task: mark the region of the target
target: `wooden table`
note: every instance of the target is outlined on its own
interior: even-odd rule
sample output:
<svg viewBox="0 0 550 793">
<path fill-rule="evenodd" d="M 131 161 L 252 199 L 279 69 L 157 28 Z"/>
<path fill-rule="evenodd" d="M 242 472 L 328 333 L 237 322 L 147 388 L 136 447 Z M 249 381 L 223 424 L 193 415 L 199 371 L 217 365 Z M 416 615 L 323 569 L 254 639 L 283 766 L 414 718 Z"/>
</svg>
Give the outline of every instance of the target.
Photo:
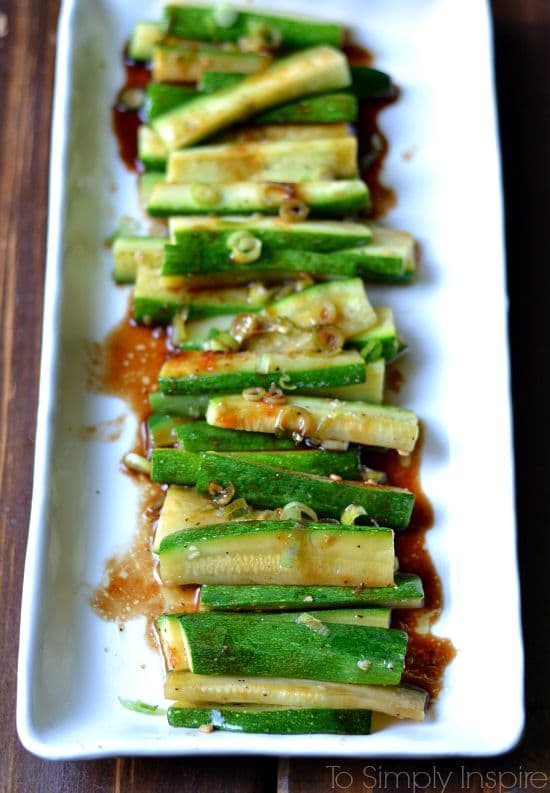
<svg viewBox="0 0 550 793">
<path fill-rule="evenodd" d="M 1 599 L 3 618 L 0 702 L 2 734 L 0 761 L 0 789 L 3 793 L 132 791 L 193 793 L 287 791 L 294 793 L 321 793 L 332 790 L 416 790 L 499 789 L 491 772 L 507 771 L 500 787 L 540 790 L 550 787 L 550 663 L 548 573 L 550 558 L 550 521 L 547 477 L 550 473 L 550 400 L 546 391 L 549 341 L 550 242 L 550 0 L 493 0 L 496 58 L 507 215 L 508 280 L 511 298 L 510 327 L 512 352 L 520 558 L 523 575 L 523 604 L 527 659 L 527 728 L 520 748 L 499 759 L 404 762 L 400 761 L 281 760 L 257 758 L 219 759 L 114 759 L 85 762 L 46 762 L 30 755 L 19 745 L 14 726 L 16 661 L 20 595 L 31 492 L 44 265 L 50 114 L 58 0 L 3 0 L 0 9 L 8 14 L 8 34 L 0 39 L 0 347 L 1 381 L 0 404 L 0 517 Z M 473 472 L 482 476 L 484 466 L 490 464 L 490 449 L 472 463 Z M 480 354 L 491 354 L 483 346 L 483 330 L 480 326 Z M 526 782 L 525 771 L 541 772 Z M 506 664 L 506 646 L 502 647 L 502 663 Z M 464 57 L 468 57 L 468 43 L 464 41 Z"/>
</svg>

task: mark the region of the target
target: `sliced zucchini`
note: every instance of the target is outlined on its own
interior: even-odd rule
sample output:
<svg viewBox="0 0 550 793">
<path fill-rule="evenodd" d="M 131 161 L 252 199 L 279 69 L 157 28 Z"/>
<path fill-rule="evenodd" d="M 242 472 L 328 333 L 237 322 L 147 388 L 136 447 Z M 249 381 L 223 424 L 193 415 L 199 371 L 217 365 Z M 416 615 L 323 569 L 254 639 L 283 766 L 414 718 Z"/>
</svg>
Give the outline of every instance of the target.
<svg viewBox="0 0 550 793">
<path fill-rule="evenodd" d="M 361 606 L 372 606 L 392 608 L 421 608 L 424 602 L 424 593 L 421 580 L 416 574 L 395 573 L 395 586 L 385 587 L 355 588 L 351 587 L 271 586 L 230 586 L 202 585 L 201 590 L 200 608 L 204 610 L 225 611 L 265 611 L 288 610 L 288 611 L 345 608 Z"/>
<path fill-rule="evenodd" d="M 164 449 L 154 449 L 151 456 L 151 471 L 150 475 L 152 481 L 173 485 L 195 485 L 197 480 L 201 460 L 198 454 L 178 449 Z"/>
<path fill-rule="evenodd" d="M 185 285 L 185 279 L 166 279 L 161 276 L 160 268 L 144 263 L 138 265 L 136 283 L 133 297 L 134 305 L 134 319 L 145 324 L 165 324 L 170 322 L 176 313 L 185 309 L 190 320 L 185 330 L 194 338 L 193 334 L 201 332 L 202 325 L 193 325 L 194 321 L 199 321 L 212 315 L 220 315 L 229 314 L 231 322 L 235 314 L 257 312 L 263 307 L 254 303 L 250 290 L 246 288 L 207 289 L 190 292 Z M 135 257 L 139 257 L 140 243 L 136 247 Z"/>
<path fill-rule="evenodd" d="M 371 197 L 366 184 L 360 179 L 282 184 L 273 183 L 237 182 L 229 184 L 170 184 L 152 174 L 143 174 L 140 179 L 142 198 L 150 215 L 160 217 L 209 213 L 219 215 L 245 214 L 259 212 L 269 215 L 277 215 L 282 205 L 290 200 L 301 201 L 309 207 L 311 217 L 325 217 L 332 218 L 345 216 L 368 206 Z"/>
<path fill-rule="evenodd" d="M 355 178 L 357 174 L 357 139 L 351 136 L 314 140 L 239 143 L 230 143 L 195 147 L 174 152 L 170 156 L 167 169 L 167 182 L 174 184 L 198 183 L 207 184 L 242 182 L 311 182 Z"/>
<path fill-rule="evenodd" d="M 157 624 L 162 647 L 170 667 L 170 651 L 174 645 L 171 639 L 164 643 L 163 628 L 167 621 L 174 625 L 179 624 L 182 638 L 174 644 L 185 652 L 188 669 L 195 674 L 271 676 L 279 675 L 292 678 L 302 675 L 308 679 L 364 685 L 398 685 L 401 679 L 408 637 L 405 631 L 332 622 L 326 625 L 317 617 L 303 613 L 296 615 L 281 614 L 265 615 L 232 613 L 201 612 L 197 613 L 159 617 Z"/>
<path fill-rule="evenodd" d="M 197 93 L 196 89 L 190 86 L 178 85 L 169 85 L 162 83 L 149 82 L 146 89 L 146 97 L 144 109 L 145 117 L 148 123 L 158 116 L 178 106 L 183 104 L 188 100 L 196 97 Z"/>
<path fill-rule="evenodd" d="M 385 587 L 394 585 L 394 567 L 393 532 L 387 528 L 345 526 L 340 524 L 308 522 L 303 524 L 293 521 L 257 520 L 225 523 L 200 529 L 190 529 L 171 534 L 162 540 L 159 551 L 160 573 L 163 582 L 169 584 L 251 584 L 361 586 Z"/>
<path fill-rule="evenodd" d="M 149 395 L 149 403 L 152 410 L 161 413 L 167 414 L 173 416 L 179 416 L 196 419 L 202 418 L 205 416 L 209 401 L 209 397 L 205 395 L 168 395 L 156 390 Z"/>
<path fill-rule="evenodd" d="M 309 396 L 286 396 L 286 404 L 275 408 L 262 402 L 248 401 L 239 395 L 212 397 L 207 412 L 207 420 L 209 424 L 230 429 L 277 433 L 281 431 L 294 432 L 322 440 L 334 440 L 395 449 L 408 453 L 414 449 L 418 436 L 418 419 L 412 411 L 388 405 L 378 405 Z"/>
<path fill-rule="evenodd" d="M 240 706 L 220 707 L 216 706 L 198 707 L 176 703 L 168 708 L 168 723 L 173 727 L 198 728 L 204 725 L 209 725 L 220 730 L 247 733 L 290 734 L 353 734 L 370 735 L 372 714 L 369 710 L 348 709 L 306 708 L 296 709 L 256 706 Z"/>
<path fill-rule="evenodd" d="M 165 179 L 165 175 L 164 171 L 159 172 L 151 171 L 147 171 L 147 172 L 140 174 L 138 178 L 138 194 L 140 206 L 145 210 L 146 210 L 154 190 L 158 184 L 164 183 Z"/>
<path fill-rule="evenodd" d="M 139 264 L 137 268 L 136 281 L 133 296 L 133 307 L 134 319 L 141 323 L 149 325 L 168 324 L 175 314 L 191 303 L 190 291 L 183 286 L 166 286 L 160 276 L 160 269 L 146 262 Z M 139 249 L 136 244 L 136 257 Z"/>
<path fill-rule="evenodd" d="M 322 397 L 347 401 L 359 401 L 376 404 L 380 404 L 383 402 L 385 381 L 385 360 L 380 360 L 373 363 L 366 364 L 365 370 L 366 378 L 364 383 L 326 389 L 314 392 L 314 395 L 318 395 Z"/>
<path fill-rule="evenodd" d="M 406 345 L 396 331 L 393 309 L 385 307 L 375 309 L 377 323 L 368 329 L 348 338 L 345 344 L 359 350 L 366 362 L 373 362 L 383 359 L 389 362 L 406 349 Z"/>
<path fill-rule="evenodd" d="M 162 25 L 165 35 L 178 37 L 211 41 L 229 41 L 238 42 L 243 38 L 265 39 L 266 44 L 298 49 L 323 44 L 340 47 L 343 41 L 344 29 L 340 24 L 310 19 L 294 15 L 290 17 L 277 14 L 237 9 L 239 8 L 213 6 L 209 7 L 188 5 L 169 5 L 164 8 Z"/>
<path fill-rule="evenodd" d="M 323 623 L 329 624 L 334 623 L 364 627 L 374 627 L 380 629 L 388 629 L 390 624 L 391 609 L 374 608 L 372 609 L 341 609 L 316 611 L 314 616 L 307 612 L 288 612 L 266 613 L 261 615 L 262 620 L 269 620 L 277 622 L 291 622 L 308 623 L 318 629 L 323 630 Z M 185 637 L 177 612 L 172 611 L 157 618 L 156 625 L 167 672 L 190 670 Z M 187 609 L 179 613 L 188 613 Z"/>
<path fill-rule="evenodd" d="M 214 261 L 191 260 L 182 254 L 178 246 L 165 245 L 162 275 L 180 275 L 193 276 L 193 282 L 201 283 L 205 276 L 211 277 L 215 275 L 218 282 L 241 282 L 279 277 L 288 277 L 300 272 L 307 272 L 321 279 L 361 277 L 370 281 L 405 283 L 411 280 L 415 271 L 414 240 L 410 234 L 381 228 L 372 223 L 373 238 L 370 244 L 347 248 L 327 253 L 283 248 L 276 251 L 267 251 L 250 262 L 236 263 L 227 258 Z"/>
<path fill-rule="evenodd" d="M 152 65 L 153 80 L 163 83 L 192 83 L 198 81 L 206 70 L 225 70 L 245 74 L 249 74 L 258 72 L 265 68 L 271 61 L 270 56 L 245 52 L 226 50 L 218 48 L 191 44 L 158 44 L 153 48 Z"/>
<path fill-rule="evenodd" d="M 229 353 L 206 351 L 187 351 L 170 358 L 163 364 L 158 379 L 160 390 L 169 394 L 222 393 L 260 387 L 267 389 L 274 383 L 284 382 L 284 387 L 305 390 L 328 388 L 337 384 L 350 384 L 363 382 L 365 378 L 365 367 L 363 359 L 356 351 L 343 352 L 337 355 L 263 354 L 248 352 Z"/>
<path fill-rule="evenodd" d="M 387 526 L 407 528 L 414 503 L 414 494 L 404 489 L 375 485 L 369 485 L 352 481 L 340 481 L 307 473 L 274 468 L 263 464 L 251 462 L 233 455 L 210 452 L 203 455 L 197 475 L 197 490 L 204 495 L 211 493 L 213 484 L 225 489 L 231 484 L 237 497 L 241 497 L 258 507 L 275 508 L 293 501 L 306 504 L 322 516 L 339 519 L 347 506 L 352 504 L 362 506 L 370 519 Z M 156 450 L 153 455 L 166 454 L 173 450 Z M 297 454 L 300 452 L 289 452 L 284 454 Z"/>
<path fill-rule="evenodd" d="M 268 678 L 264 677 L 195 675 L 185 672 L 173 672 L 167 675 L 165 687 L 165 696 L 170 699 L 183 700 L 191 705 L 216 704 L 259 704 L 265 706 L 273 705 L 290 708 L 331 708 L 368 709 L 398 718 L 408 718 L 420 721 L 424 719 L 428 696 L 424 691 L 404 686 L 374 686 L 313 681 L 280 677 Z"/>
<path fill-rule="evenodd" d="M 138 140 L 138 158 L 146 169 L 151 171 L 158 172 L 165 170 L 167 159 L 167 152 L 165 144 L 156 132 L 147 126 L 141 125 L 138 129 L 137 142 Z"/>
<path fill-rule="evenodd" d="M 114 264 L 113 276 L 117 283 L 135 283 L 138 264 L 143 263 L 151 267 L 161 268 L 164 254 L 164 246 L 168 239 L 163 237 L 154 237 L 122 236 L 116 238 L 112 247 Z"/>
<path fill-rule="evenodd" d="M 147 419 L 147 431 L 149 448 L 156 448 L 173 446 L 178 440 L 176 433 L 178 427 L 188 422 L 187 418 L 153 412 Z"/>
<path fill-rule="evenodd" d="M 291 248 L 297 250 L 334 251 L 352 246 L 368 243 L 372 238 L 372 233 L 368 225 L 363 223 L 336 221 L 313 221 L 291 222 L 278 218 L 255 217 L 237 220 L 207 216 L 199 217 L 176 217 L 169 220 L 170 241 L 181 248 L 182 254 L 203 259 L 230 258 L 232 249 L 237 244 L 233 235 L 247 233 L 261 241 L 263 249 Z M 354 299 L 362 298 L 357 282 L 351 285 L 355 291 Z M 341 284 L 337 287 L 338 293 L 330 293 L 333 300 L 347 288 Z M 363 300 L 360 308 L 366 308 Z M 306 324 L 318 324 L 318 322 L 309 322 Z M 376 321 L 373 315 L 372 324 Z M 325 293 L 321 290 L 320 297 Z"/>
<path fill-rule="evenodd" d="M 278 438 L 272 435 L 263 433 L 251 433 L 233 430 L 227 430 L 214 427 L 203 421 L 182 425 L 178 434 L 178 439 L 182 449 L 191 452 L 218 451 L 253 451 L 292 450 L 296 448 L 296 443 L 290 438 Z"/>
<path fill-rule="evenodd" d="M 134 27 L 128 47 L 128 56 L 133 60 L 139 62 L 146 62 L 150 60 L 152 56 L 154 46 L 160 42 L 164 36 L 162 25 L 158 23 L 144 22 L 138 22 Z"/>
<path fill-rule="evenodd" d="M 235 85 L 209 95 L 199 97 L 153 120 L 153 126 L 170 150 L 186 147 L 203 139 L 230 125 L 247 119 L 266 109 L 298 98 L 304 95 L 327 92 L 348 86 L 352 80 L 346 58 L 335 49 L 325 46 L 319 46 L 283 58 L 257 74 L 251 75 Z"/>
<path fill-rule="evenodd" d="M 262 313 L 269 317 L 286 317 L 299 327 L 306 328 L 311 326 L 328 324 L 337 326 L 347 337 L 353 337 L 365 330 L 373 326 L 377 321 L 377 316 L 368 299 L 362 280 L 358 278 L 344 281 L 322 283 L 307 288 L 271 303 Z"/>
<path fill-rule="evenodd" d="M 321 476 L 337 475 L 349 480 L 357 480 L 360 476 L 360 463 L 357 450 L 343 452 L 304 450 L 302 451 L 256 451 L 228 452 L 236 461 L 267 465 L 292 471 L 299 471 Z M 160 448 L 153 450 L 152 457 L 151 480 L 168 484 L 193 485 L 197 483 L 201 459 L 199 454 L 181 449 Z"/>
<path fill-rule="evenodd" d="M 167 490 L 156 528 L 152 550 L 157 554 L 164 538 L 177 532 L 187 529 L 218 524 L 224 520 L 223 509 L 216 505 L 210 500 L 198 494 L 194 488 L 171 485 Z"/>
</svg>

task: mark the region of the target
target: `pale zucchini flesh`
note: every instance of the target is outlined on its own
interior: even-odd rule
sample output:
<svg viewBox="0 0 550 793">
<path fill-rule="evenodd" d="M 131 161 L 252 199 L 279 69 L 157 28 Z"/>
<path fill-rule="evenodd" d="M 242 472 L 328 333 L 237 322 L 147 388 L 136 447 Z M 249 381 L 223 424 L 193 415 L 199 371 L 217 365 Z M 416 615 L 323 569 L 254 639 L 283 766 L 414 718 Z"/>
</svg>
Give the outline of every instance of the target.
<svg viewBox="0 0 550 793">
<path fill-rule="evenodd" d="M 246 584 L 274 583 L 281 585 L 374 586 L 392 586 L 394 582 L 394 565 L 393 532 L 388 529 L 375 529 L 371 527 L 351 528 L 335 524 L 308 523 L 301 526 L 291 521 L 247 521 L 222 524 L 194 530 L 186 530 L 170 535 L 163 540 L 159 549 L 160 573 L 163 582 L 170 584 Z"/>
<path fill-rule="evenodd" d="M 252 431 L 277 433 L 281 428 L 290 431 L 299 431 L 300 427 L 307 427 L 306 435 L 324 440 L 334 440 L 395 449 L 408 453 L 414 450 L 419 432 L 418 419 L 412 411 L 397 407 L 308 396 L 287 396 L 286 404 L 276 409 L 261 402 L 248 402 L 239 395 L 214 397 L 209 404 L 206 421 L 215 426 Z M 297 408 L 291 415 L 289 408 Z"/>
<path fill-rule="evenodd" d="M 166 678 L 165 695 L 168 699 L 183 700 L 193 705 L 210 704 L 250 704 L 273 705 L 284 707 L 343 708 L 356 708 L 370 710 L 401 719 L 407 718 L 420 721 L 424 720 L 428 694 L 420 690 L 403 686 L 375 686 L 314 681 L 300 679 L 255 677 L 243 676 L 236 677 L 228 676 L 194 675 L 187 672 L 171 672 Z"/>
<path fill-rule="evenodd" d="M 371 305 L 361 279 L 352 279 L 345 281 L 329 282 L 309 287 L 297 293 L 271 303 L 263 312 L 266 316 L 285 317 L 291 319 L 294 324 L 300 327 L 328 324 L 337 326 L 347 337 L 352 337 L 376 324 L 377 318 L 375 311 Z"/>
<path fill-rule="evenodd" d="M 152 58 L 152 73 L 154 81 L 173 83 L 181 82 L 186 83 L 198 82 L 205 71 L 212 70 L 230 71 L 244 74 L 255 73 L 265 68 L 271 60 L 269 56 L 257 54 L 226 50 L 220 48 L 187 44 L 166 44 L 160 43 L 153 47 Z"/>
<path fill-rule="evenodd" d="M 167 183 L 204 183 L 208 184 L 242 182 L 311 182 L 355 178 L 357 174 L 357 140 L 353 137 L 339 137 L 314 140 L 238 143 L 229 143 L 195 147 L 172 153 L 168 161 Z"/>
<path fill-rule="evenodd" d="M 194 100 L 154 120 L 153 127 L 159 133 L 170 150 L 186 147 L 203 139 L 234 123 L 245 120 L 267 108 L 310 94 L 326 92 L 348 86 L 352 80 L 345 56 L 329 46 L 318 46 L 282 59 L 261 72 L 250 76 L 234 86 Z"/>
</svg>

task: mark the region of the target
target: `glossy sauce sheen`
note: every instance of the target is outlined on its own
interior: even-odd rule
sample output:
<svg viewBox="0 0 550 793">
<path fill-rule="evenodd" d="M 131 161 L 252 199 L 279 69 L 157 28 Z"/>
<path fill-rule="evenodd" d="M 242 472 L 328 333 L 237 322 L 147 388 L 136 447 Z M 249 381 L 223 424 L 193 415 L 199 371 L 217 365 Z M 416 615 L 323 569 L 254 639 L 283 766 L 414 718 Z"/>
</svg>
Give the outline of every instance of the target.
<svg viewBox="0 0 550 793">
<path fill-rule="evenodd" d="M 455 654 L 451 641 L 431 635 L 430 627 L 437 619 L 442 607 L 442 587 L 425 544 L 425 535 L 434 522 L 432 508 L 421 487 L 419 472 L 422 444 L 418 443 L 415 453 L 403 460 L 396 452 L 365 452 L 365 461 L 369 466 L 387 471 L 389 484 L 409 489 L 415 494 L 416 500 L 410 527 L 405 531 L 396 533 L 396 548 L 401 571 L 418 573 L 422 579 L 426 595 L 424 609 L 393 610 L 392 627 L 408 631 L 409 639 L 403 682 L 424 687 L 434 699 L 441 689 L 444 670 Z M 143 482 L 138 529 L 132 545 L 124 555 L 114 557 L 106 563 L 104 579 L 93 595 L 91 604 L 103 618 L 120 622 L 139 615 L 146 616 L 149 624 L 161 611 L 196 610 L 199 598 L 197 587 L 163 588 L 158 579 L 151 543 L 164 488 L 124 469 Z M 93 350 L 90 384 L 94 390 L 124 399 L 143 425 L 149 412 L 148 393 L 153 390 L 161 364 L 172 355 L 165 329 L 149 329 L 135 324 L 129 314 L 115 327 L 104 342 Z M 388 145 L 378 126 L 378 114 L 394 99 L 362 102 L 357 128 L 362 176 L 369 185 L 372 197 L 371 216 L 382 217 L 396 202 L 395 193 L 381 182 L 380 177 Z M 130 170 L 141 170 L 137 161 L 137 129 L 141 121 L 139 111 L 127 111 L 118 100 L 113 109 L 113 124 L 121 158 Z M 143 66 L 126 61 L 126 81 L 119 95 L 128 88 L 144 88 L 150 79 L 150 71 Z M 369 65 L 372 61 L 370 53 L 351 45 L 345 49 L 352 64 Z M 362 160 L 372 149 L 373 135 L 380 154 L 365 165 Z M 388 384 L 391 390 L 398 392 L 403 376 L 397 371 Z M 142 430 L 136 444 L 136 451 L 146 452 L 146 433 Z"/>
</svg>

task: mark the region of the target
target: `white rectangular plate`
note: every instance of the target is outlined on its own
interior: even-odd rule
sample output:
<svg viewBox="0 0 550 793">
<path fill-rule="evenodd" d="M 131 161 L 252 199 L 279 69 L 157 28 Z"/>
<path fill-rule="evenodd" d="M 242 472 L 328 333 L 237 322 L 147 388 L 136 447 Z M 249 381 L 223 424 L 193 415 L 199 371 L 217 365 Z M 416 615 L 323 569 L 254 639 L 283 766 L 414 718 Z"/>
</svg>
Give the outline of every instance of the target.
<svg viewBox="0 0 550 793">
<path fill-rule="evenodd" d="M 458 652 L 446 675 L 444 691 L 424 723 L 398 722 L 370 736 L 277 736 L 190 732 L 168 728 L 165 720 L 128 712 L 118 704 L 117 696 L 162 703 L 161 662 L 145 644 L 143 621 L 128 624 L 124 632 L 98 618 L 87 604 L 92 587 L 100 581 L 105 558 L 124 548 L 132 535 L 138 508 L 135 484 L 118 471 L 119 461 L 134 439 L 135 421 L 128 415 L 122 437 L 113 443 L 83 439 L 83 428 L 127 413 L 122 401 L 89 393 L 86 386 L 86 343 L 101 339 L 124 312 L 128 290 L 115 288 L 110 279 L 111 259 L 103 244 L 122 215 L 138 216 L 135 176 L 126 172 L 118 159 L 110 121 L 110 105 L 123 80 L 121 51 L 137 18 L 159 18 L 161 2 L 135 3 L 124 0 L 66 0 L 61 15 L 55 90 L 44 329 L 33 500 L 23 597 L 18 702 L 18 730 L 23 744 L 34 753 L 53 759 L 129 754 L 142 755 L 255 753 L 289 755 L 393 756 L 482 755 L 505 751 L 517 741 L 523 725 L 522 662 L 516 558 L 501 199 L 488 9 L 483 0 L 317 0 L 316 14 L 344 21 L 403 90 L 399 101 L 380 118 L 391 147 L 383 179 L 396 190 L 398 203 L 385 222 L 414 232 L 422 252 L 419 278 L 411 288 L 371 289 L 375 304 L 392 305 L 410 349 L 407 381 L 399 400 L 422 416 L 427 431 L 422 465 L 423 485 L 435 509 L 435 527 L 429 534 L 429 546 L 444 585 L 445 609 L 436 632 L 453 640 Z M 278 11 L 311 10 L 307 0 L 277 0 Z"/>
</svg>

